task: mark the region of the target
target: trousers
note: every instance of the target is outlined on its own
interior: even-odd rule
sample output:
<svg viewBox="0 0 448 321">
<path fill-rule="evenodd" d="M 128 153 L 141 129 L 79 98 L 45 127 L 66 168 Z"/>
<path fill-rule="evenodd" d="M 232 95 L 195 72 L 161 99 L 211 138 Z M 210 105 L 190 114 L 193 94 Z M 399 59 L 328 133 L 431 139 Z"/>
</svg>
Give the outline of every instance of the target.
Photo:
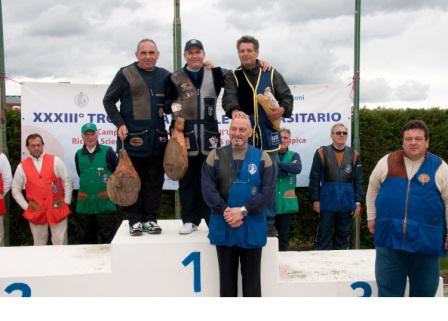
<svg viewBox="0 0 448 321">
<path fill-rule="evenodd" d="M 219 267 L 220 291 L 220 297 L 238 297 L 238 265 L 241 264 L 242 285 L 243 295 L 245 297 L 261 297 L 261 281 L 260 277 L 261 269 L 261 258 L 262 248 L 254 248 L 248 249 L 235 246 L 230 247 L 226 246 L 217 246 L 218 261 Z"/>
<path fill-rule="evenodd" d="M 201 168 L 206 156 L 200 154 L 197 156 L 187 158 L 189 162 L 187 171 L 184 177 L 179 180 L 179 195 L 181 206 L 181 216 L 183 223 L 193 223 L 198 227 L 203 217 L 208 225 L 210 214 L 210 210 L 205 203 L 202 195 L 201 186 Z"/>
<path fill-rule="evenodd" d="M 47 224 L 37 225 L 30 222 L 29 223 L 35 246 L 47 245 L 48 241 L 49 232 L 49 228 L 51 232 L 51 240 L 53 245 L 68 245 L 68 232 L 67 234 L 68 224 L 67 225 L 68 220 L 67 217 L 56 224 Z"/>
<path fill-rule="evenodd" d="M 129 225 L 131 226 L 138 222 L 144 222 L 153 221 L 157 223 L 164 180 L 163 155 L 153 155 L 155 156 L 138 157 L 130 156 L 133 165 L 138 174 L 141 181 L 141 187 L 137 201 L 133 205 L 123 208 L 129 221 Z"/>
<path fill-rule="evenodd" d="M 346 250 L 349 246 L 349 241 L 352 225 L 352 217 L 351 212 L 320 212 L 319 216 L 319 220 L 314 247 L 315 250 Z"/>
<path fill-rule="evenodd" d="M 114 236 L 117 229 L 117 220 L 116 213 L 108 213 L 104 214 L 78 214 L 76 215 L 80 228 L 80 244 L 103 244 L 110 243 Z"/>
<path fill-rule="evenodd" d="M 431 297 L 435 296 L 439 284 L 440 266 L 439 257 L 434 257 L 418 254 L 382 247 L 376 247 L 375 275 L 378 288 L 378 296 L 383 297 L 404 297 L 407 278 L 409 278 L 409 297 Z"/>
<path fill-rule="evenodd" d="M 287 251 L 289 246 L 289 241 L 291 225 L 292 215 L 294 215 L 290 213 L 286 213 L 284 214 L 277 214 L 275 217 L 275 227 L 278 233 L 279 251 Z"/>
</svg>

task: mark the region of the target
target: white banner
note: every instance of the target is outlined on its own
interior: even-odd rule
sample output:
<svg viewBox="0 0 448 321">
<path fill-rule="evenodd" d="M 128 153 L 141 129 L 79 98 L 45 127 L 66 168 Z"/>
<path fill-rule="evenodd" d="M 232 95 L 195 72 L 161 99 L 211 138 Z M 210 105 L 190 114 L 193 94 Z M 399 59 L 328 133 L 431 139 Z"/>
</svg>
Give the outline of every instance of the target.
<svg viewBox="0 0 448 321">
<path fill-rule="evenodd" d="M 36 83 L 28 82 L 23 84 L 22 91 L 21 113 L 22 121 L 22 159 L 26 158 L 28 154 L 25 144 L 25 139 L 29 134 L 38 133 L 43 137 L 45 145 L 45 151 L 59 156 L 65 163 L 73 178 L 75 189 L 79 188 L 79 179 L 76 172 L 74 160 L 75 152 L 83 145 L 80 129 L 84 123 L 93 122 L 97 124 L 100 143 L 116 148 L 116 128 L 110 121 L 105 112 L 102 101 L 108 86 L 104 85 L 53 83 Z M 330 133 L 331 126 L 342 121 L 349 129 L 351 125 L 351 109 L 350 86 L 312 85 L 290 86 L 294 97 L 294 108 L 292 117 L 283 120 L 282 127 L 290 128 L 292 135 L 291 149 L 299 153 L 301 157 L 303 167 L 302 172 L 298 177 L 298 186 L 307 186 L 309 173 L 314 153 L 317 148 L 322 145 L 327 145 L 331 142 Z M 219 104 L 218 113 L 218 120 L 220 128 L 222 145 L 229 144 L 228 127 L 230 122 Z M 177 183 L 166 178 L 163 189 L 177 189 Z M 166 127 L 168 128 L 171 118 L 166 116 Z"/>
</svg>

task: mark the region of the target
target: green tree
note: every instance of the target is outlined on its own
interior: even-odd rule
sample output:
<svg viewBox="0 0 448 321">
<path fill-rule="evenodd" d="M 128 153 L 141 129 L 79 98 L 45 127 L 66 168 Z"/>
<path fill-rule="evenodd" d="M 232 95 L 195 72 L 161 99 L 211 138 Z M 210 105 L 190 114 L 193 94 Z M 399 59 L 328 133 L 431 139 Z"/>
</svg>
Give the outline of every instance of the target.
<svg viewBox="0 0 448 321">
<path fill-rule="evenodd" d="M 422 119 L 427 123 L 430 129 L 430 151 L 445 159 L 448 159 L 448 135 L 448 110 L 435 108 L 431 109 L 387 109 L 383 108 L 371 109 L 362 108 L 360 112 L 360 130 L 361 150 L 366 188 L 370 174 L 379 159 L 390 152 L 401 148 L 401 129 L 408 120 L 415 119 Z M 318 221 L 318 215 L 312 211 L 307 188 L 296 188 L 300 204 L 300 211 L 293 219 L 290 249 L 303 250 L 310 250 L 313 244 Z M 13 172 L 20 161 L 21 151 L 20 114 L 20 110 L 6 110 L 9 157 Z M 22 209 L 11 199 L 10 206 L 10 235 L 11 245 L 32 245 L 32 239 L 27 222 L 22 216 Z M 174 219 L 174 191 L 164 191 L 162 197 L 160 219 Z M 361 248 L 373 248 L 372 238 L 366 227 L 366 216 L 364 212 L 361 221 Z M 69 244 L 79 244 L 79 229 L 75 217 L 71 215 L 69 221 Z M 116 219 L 120 221 L 124 218 L 121 211 Z M 75 192 L 72 205 L 76 203 L 76 192 Z M 309 175 L 309 173 L 301 173 L 300 175 Z"/>
</svg>

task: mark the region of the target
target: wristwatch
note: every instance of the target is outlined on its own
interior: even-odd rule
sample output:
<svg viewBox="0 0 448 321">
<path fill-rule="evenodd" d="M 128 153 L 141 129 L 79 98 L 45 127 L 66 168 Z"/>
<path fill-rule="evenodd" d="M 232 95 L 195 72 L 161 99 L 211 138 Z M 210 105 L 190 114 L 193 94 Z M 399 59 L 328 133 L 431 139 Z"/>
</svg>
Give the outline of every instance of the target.
<svg viewBox="0 0 448 321">
<path fill-rule="evenodd" d="M 240 209 L 241 213 L 244 219 L 245 216 L 246 217 L 248 213 L 246 207 L 244 206 L 243 205 Z"/>
</svg>

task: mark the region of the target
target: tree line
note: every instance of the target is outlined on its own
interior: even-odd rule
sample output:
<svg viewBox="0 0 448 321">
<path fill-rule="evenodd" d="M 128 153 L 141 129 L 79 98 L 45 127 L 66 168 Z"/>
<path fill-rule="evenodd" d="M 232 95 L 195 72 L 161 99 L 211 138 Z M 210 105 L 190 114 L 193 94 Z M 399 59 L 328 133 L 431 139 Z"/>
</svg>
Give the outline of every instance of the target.
<svg viewBox="0 0 448 321">
<path fill-rule="evenodd" d="M 430 131 L 430 145 L 429 150 L 446 160 L 448 156 L 448 110 L 438 108 L 426 109 L 389 109 L 383 108 L 371 109 L 361 108 L 360 113 L 360 132 L 361 150 L 366 188 L 370 174 L 379 159 L 387 153 L 401 148 L 401 129 L 408 120 L 415 119 L 422 119 L 428 124 Z M 318 222 L 318 215 L 312 211 L 312 205 L 309 200 L 307 188 L 297 188 L 296 192 L 298 196 L 300 205 L 300 212 L 293 217 L 290 245 L 290 250 L 308 250 L 312 247 Z M 32 245 L 33 243 L 28 223 L 22 216 L 22 210 L 10 196 L 9 209 L 9 225 L 10 245 Z M 20 110 L 13 110 L 7 109 L 5 113 L 7 125 L 7 140 L 9 159 L 13 172 L 20 161 L 21 148 L 20 115 Z M 174 219 L 174 191 L 163 191 L 160 219 Z M 373 248 L 372 238 L 367 229 L 366 223 L 365 206 L 361 220 L 361 248 Z M 69 219 L 69 244 L 79 244 L 79 229 L 75 218 L 71 215 Z M 76 202 L 76 191 L 72 201 L 72 211 Z M 125 219 L 120 211 L 116 220 Z M 309 175 L 309 173 L 302 173 L 299 175 Z"/>
</svg>

